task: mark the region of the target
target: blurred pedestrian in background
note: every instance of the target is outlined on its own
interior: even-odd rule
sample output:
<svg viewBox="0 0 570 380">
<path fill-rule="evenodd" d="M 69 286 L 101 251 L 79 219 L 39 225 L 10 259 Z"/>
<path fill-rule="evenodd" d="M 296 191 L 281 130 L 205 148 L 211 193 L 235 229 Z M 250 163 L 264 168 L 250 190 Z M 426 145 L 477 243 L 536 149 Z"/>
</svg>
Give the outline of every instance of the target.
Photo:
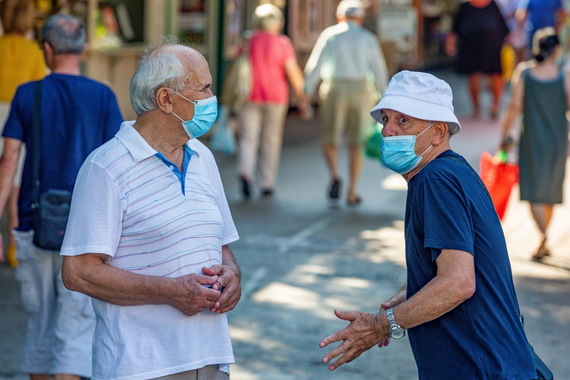
<svg viewBox="0 0 570 380">
<path fill-rule="evenodd" d="M 112 137 L 119 128 L 122 118 L 115 96 L 109 87 L 80 75 L 80 60 L 85 44 L 86 31 L 83 21 L 68 15 L 58 14 L 46 20 L 41 31 L 41 44 L 46 62 L 52 73 L 39 82 L 30 82 L 18 87 L 3 131 L 4 148 L 0 161 L 0 214 L 6 203 L 17 169 L 17 164 L 22 144 L 26 144 L 28 151 L 25 160 L 18 202 L 19 225 L 13 231 L 16 242 L 18 265 L 16 276 L 22 292 L 22 303 L 28 315 L 27 333 L 22 368 L 32 379 L 67 378 L 91 377 L 91 345 L 95 322 L 90 297 L 67 290 L 62 283 L 61 271 L 62 261 L 58 251 L 41 249 L 34 245 L 34 210 L 33 156 L 39 149 L 39 193 L 54 189 L 72 191 L 80 166 L 91 151 Z M 34 131 L 34 112 L 36 83 L 41 87 L 41 97 L 37 100 L 41 109 L 39 147 L 35 146 Z"/>
<path fill-rule="evenodd" d="M 381 101 L 371 111 L 372 118 L 383 125 L 382 162 L 405 179 L 408 187 L 404 225 L 407 284 L 381 305 L 377 314 L 354 311 L 334 311 L 337 317 L 350 323 L 347 327 L 323 339 L 319 347 L 342 342 L 322 358 L 331 371 L 352 360 L 373 346 L 385 347 L 390 340 L 404 337 L 407 329 L 411 347 L 416 361 L 420 380 L 463 379 L 482 379 L 495 380 L 518 379 L 530 380 L 536 378 L 535 364 L 522 324 L 504 235 L 489 194 L 479 176 L 463 157 L 451 150 L 449 141 L 461 128 L 454 111 L 452 91 L 447 83 L 428 73 L 403 71 L 393 76 Z"/>
<path fill-rule="evenodd" d="M 153 378 L 219 380 L 228 379 L 229 367 L 234 361 L 226 312 L 234 308 L 241 297 L 240 272 L 229 244 L 238 239 L 215 160 L 211 152 L 197 138 L 209 131 L 217 117 L 218 100 L 212 93 L 212 80 L 207 61 L 198 51 L 180 44 L 176 39 L 168 38 L 158 45 L 149 47 L 141 58 L 130 85 L 131 103 L 137 115 L 136 121 L 125 122 L 114 138 L 99 148 L 86 160 L 79 173 L 73 197 L 69 222 L 61 252 L 64 256 L 63 275 L 66 286 L 92 296 L 98 324 L 94 338 L 93 379 L 148 379 Z"/>
<path fill-rule="evenodd" d="M 318 38 L 305 68 L 306 92 L 312 98 L 319 88 L 319 113 L 323 128 L 323 152 L 330 176 L 330 186 L 328 190 L 328 197 L 334 205 L 340 197 L 342 184 L 338 166 L 339 149 L 345 133 L 348 147 L 349 165 L 349 184 L 345 202 L 350 206 L 358 205 L 361 201 L 357 188 L 362 166 L 363 157 L 362 148 L 366 128 L 371 125 L 369 110 L 379 98 L 387 85 L 388 75 L 386 63 L 377 37 L 361 26 L 365 16 L 365 5 L 359 0 L 344 0 L 339 3 L 336 13 L 337 24 L 325 29 Z"/>
<path fill-rule="evenodd" d="M 270 4 L 262 4 L 255 9 L 252 22 L 254 29 L 249 40 L 248 46 L 252 75 L 252 90 L 239 116 L 238 174 L 241 184 L 242 195 L 246 200 L 252 196 L 253 186 L 256 182 L 256 173 L 258 169 L 260 191 L 263 197 L 269 197 L 273 195 L 279 167 L 284 126 L 289 104 L 289 83 L 293 89 L 300 110 L 304 112 L 307 108 L 307 101 L 303 91 L 304 81 L 302 72 L 298 64 L 293 46 L 289 38 L 281 33 L 284 23 L 283 14 L 279 8 Z"/>
<path fill-rule="evenodd" d="M 0 4 L 0 16 L 4 33 L 0 38 L 0 88 L 0 124 L 3 125 L 8 115 L 11 102 L 18 86 L 26 82 L 43 78 L 47 71 L 42 52 L 35 40 L 30 40 L 28 35 L 33 30 L 36 9 L 33 0 L 2 0 Z M 22 146 L 22 151 L 14 181 L 14 185 L 7 204 L 8 231 L 0 231 L 0 261 L 2 261 L 3 249 L 2 233 L 6 233 L 8 240 L 8 249 L 5 258 L 10 266 L 14 266 L 18 263 L 15 258 L 15 244 L 13 236 L 9 231 L 18 225 L 17 206 L 18 193 L 21 180 L 21 174 L 26 147 Z M 2 137 L 0 140 L 0 154 L 2 153 L 3 145 Z"/>
<path fill-rule="evenodd" d="M 522 23 L 518 22 L 517 15 L 518 5 L 521 0 L 495 0 L 501 11 L 509 29 L 509 33 L 502 51 L 503 75 L 505 81 L 510 81 L 513 72 L 516 65 L 520 62 L 527 59 L 526 53 L 528 49 L 528 34 Z"/>
<path fill-rule="evenodd" d="M 559 38 L 554 29 L 549 27 L 537 31 L 534 36 L 533 45 L 534 59 L 518 65 L 513 80 L 513 86 L 511 98 L 503 120 L 502 131 L 502 142 L 507 136 L 514 137 L 518 115 L 522 114 L 518 155 L 519 165 L 519 174 L 520 200 L 529 201 L 532 216 L 541 234 L 539 246 L 532 257 L 538 259 L 551 255 L 548 247 L 547 233 L 552 217 L 554 205 L 562 203 L 568 144 L 568 122 L 565 114 L 570 108 L 569 98 L 570 90 L 570 73 L 564 69 L 558 61 L 562 53 L 562 49 Z M 509 147 L 501 146 L 501 150 Z"/>
<path fill-rule="evenodd" d="M 468 75 L 468 86 L 473 108 L 473 118 L 479 118 L 481 113 L 480 100 L 480 78 L 482 74 L 488 76 L 491 93 L 492 101 L 489 111 L 489 116 L 494 119 L 498 117 L 500 110 L 501 100 L 504 90 L 504 81 L 502 76 L 501 57 L 501 50 L 509 31 L 501 12 L 494 0 L 469 0 L 461 3 L 454 19 L 453 27 L 446 40 L 446 52 L 451 56 L 457 56 L 457 73 Z"/>
<path fill-rule="evenodd" d="M 517 20 L 528 32 L 528 41 L 530 53 L 530 57 L 534 56 L 533 49 L 533 37 L 537 30 L 549 27 L 553 27 L 557 33 L 560 33 L 565 21 L 565 14 L 563 0 L 519 0 L 519 3 L 516 16 Z"/>
</svg>

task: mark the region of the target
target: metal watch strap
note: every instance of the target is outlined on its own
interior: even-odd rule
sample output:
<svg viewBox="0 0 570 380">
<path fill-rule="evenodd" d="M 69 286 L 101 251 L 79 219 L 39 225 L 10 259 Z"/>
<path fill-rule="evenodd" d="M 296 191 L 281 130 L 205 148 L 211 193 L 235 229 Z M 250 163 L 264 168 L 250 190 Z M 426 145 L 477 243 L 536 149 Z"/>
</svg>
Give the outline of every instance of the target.
<svg viewBox="0 0 570 380">
<path fill-rule="evenodd" d="M 389 325 L 389 329 L 390 337 L 395 339 L 399 339 L 405 336 L 405 330 L 396 322 L 393 311 L 393 308 L 390 308 L 386 310 L 386 315 Z"/>
</svg>

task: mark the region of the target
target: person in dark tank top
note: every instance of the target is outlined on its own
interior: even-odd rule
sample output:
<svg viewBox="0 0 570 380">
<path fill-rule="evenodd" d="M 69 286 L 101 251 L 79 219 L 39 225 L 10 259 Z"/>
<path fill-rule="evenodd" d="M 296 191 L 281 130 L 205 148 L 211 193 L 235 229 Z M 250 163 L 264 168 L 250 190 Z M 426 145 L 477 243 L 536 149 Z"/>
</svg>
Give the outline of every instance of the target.
<svg viewBox="0 0 570 380">
<path fill-rule="evenodd" d="M 518 159 L 520 174 L 520 199 L 529 202 L 532 216 L 539 230 L 539 245 L 532 255 L 533 260 L 540 260 L 551 255 L 548 239 L 548 228 L 552 219 L 554 205 L 563 202 L 563 185 L 566 166 L 566 157 L 568 145 L 568 134 L 566 113 L 569 108 L 568 94 L 570 90 L 569 77 L 559 62 L 562 50 L 558 36 L 553 28 L 549 27 L 536 31 L 533 41 L 533 59 L 519 64 L 514 73 L 512 85 L 512 95 L 503 120 L 500 148 L 507 149 L 503 141 L 518 134 Z M 521 117 L 519 132 L 514 133 L 518 126 L 515 122 L 520 113 Z"/>
</svg>

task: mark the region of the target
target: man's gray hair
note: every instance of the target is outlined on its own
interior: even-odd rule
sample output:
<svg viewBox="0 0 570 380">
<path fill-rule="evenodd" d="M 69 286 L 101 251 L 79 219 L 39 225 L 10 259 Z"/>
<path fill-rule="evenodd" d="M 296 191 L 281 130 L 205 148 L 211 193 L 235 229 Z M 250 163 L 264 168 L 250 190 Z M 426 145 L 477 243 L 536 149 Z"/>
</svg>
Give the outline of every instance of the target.
<svg viewBox="0 0 570 380">
<path fill-rule="evenodd" d="M 73 16 L 65 14 L 57 14 L 50 17 L 43 25 L 41 29 L 41 41 L 47 42 L 52 48 L 55 54 L 81 54 L 84 50 L 86 34 L 85 27 L 85 23 L 81 20 Z"/>
<path fill-rule="evenodd" d="M 448 125 L 448 131 L 451 137 L 452 136 L 456 134 L 460 131 L 460 128 L 458 124 L 451 122 L 446 122 Z"/>
<path fill-rule="evenodd" d="M 337 18 L 344 18 L 342 17 L 351 18 L 364 18 L 365 14 L 365 6 L 363 2 L 359 0 L 342 0 L 339 4 L 337 8 L 336 15 Z"/>
<path fill-rule="evenodd" d="M 130 91 L 131 105 L 136 114 L 140 115 L 157 108 L 156 99 L 155 95 L 157 90 L 162 87 L 166 87 L 179 92 L 183 91 L 187 86 L 185 70 L 176 53 L 173 49 L 163 48 L 170 45 L 184 45 L 179 39 L 173 36 L 166 36 L 158 44 L 147 47 L 139 60 L 137 68 L 130 82 Z"/>
</svg>

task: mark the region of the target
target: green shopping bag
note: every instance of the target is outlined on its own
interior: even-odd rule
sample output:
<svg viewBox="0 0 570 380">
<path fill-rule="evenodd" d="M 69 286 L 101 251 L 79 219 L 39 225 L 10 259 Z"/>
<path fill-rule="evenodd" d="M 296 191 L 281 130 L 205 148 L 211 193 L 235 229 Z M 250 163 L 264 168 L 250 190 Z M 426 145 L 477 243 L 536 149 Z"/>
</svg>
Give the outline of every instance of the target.
<svg viewBox="0 0 570 380">
<path fill-rule="evenodd" d="M 366 157 L 373 159 L 381 159 L 381 147 L 382 135 L 381 133 L 382 129 L 382 125 L 378 123 L 374 122 L 372 126 L 369 131 L 368 135 L 365 140 L 364 149 Z"/>
</svg>

